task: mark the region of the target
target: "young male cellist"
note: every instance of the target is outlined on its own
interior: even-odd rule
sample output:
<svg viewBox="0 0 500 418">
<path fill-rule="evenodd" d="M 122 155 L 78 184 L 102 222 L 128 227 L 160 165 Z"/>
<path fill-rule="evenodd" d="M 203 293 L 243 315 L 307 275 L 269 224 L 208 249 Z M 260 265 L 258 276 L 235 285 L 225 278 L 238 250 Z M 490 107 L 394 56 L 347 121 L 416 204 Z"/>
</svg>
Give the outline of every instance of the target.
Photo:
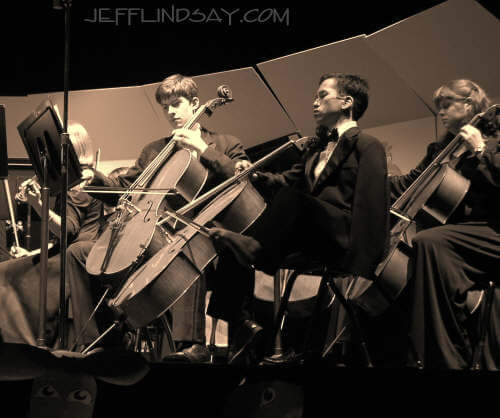
<svg viewBox="0 0 500 418">
<path fill-rule="evenodd" d="M 214 133 L 198 125 L 190 129 L 184 128 L 200 105 L 197 86 L 193 79 L 179 74 L 174 74 L 163 80 L 158 87 L 155 95 L 157 103 L 162 107 L 166 118 L 174 129 L 170 136 L 151 142 L 144 147 L 134 165 L 125 174 L 112 179 L 97 171 L 89 184 L 94 186 L 117 187 L 129 187 L 143 172 L 165 146 L 173 141 L 180 147 L 193 151 L 201 163 L 208 171 L 207 181 L 200 193 L 205 192 L 225 179 L 233 176 L 235 172 L 235 161 L 248 160 L 242 145 L 238 139 L 231 135 Z M 179 342 L 179 352 L 168 357 L 194 362 L 208 361 L 210 354 L 205 345 L 205 302 L 206 284 L 202 276 L 172 308 L 174 339 Z M 253 270 L 240 266 L 229 253 L 228 257 L 219 256 L 215 276 L 241 277 L 245 276 L 253 277 Z M 86 272 L 82 271 L 82 260 L 74 260 L 73 267 L 80 270 L 83 280 L 88 280 Z M 240 327 L 247 318 L 246 313 L 229 325 L 233 328 Z M 116 204 L 117 199 L 95 194 L 110 204 Z M 253 288 L 247 288 L 244 293 L 245 297 L 253 295 Z"/>
<path fill-rule="evenodd" d="M 258 269 L 272 275 L 279 269 L 286 257 L 297 252 L 305 254 L 308 258 L 319 261 L 340 271 L 371 278 L 375 268 L 383 256 L 388 235 L 388 211 L 389 200 L 385 151 L 381 141 L 362 132 L 357 122 L 363 115 L 368 106 L 368 86 L 365 80 L 355 75 L 336 73 L 321 76 L 313 105 L 313 114 L 316 121 L 319 139 L 310 143 L 306 148 L 301 161 L 285 172 L 277 174 L 259 172 L 254 182 L 257 188 L 263 187 L 278 190 L 263 214 L 245 235 L 218 228 L 211 229 L 212 235 L 233 249 L 243 264 L 253 265 Z M 219 299 L 218 310 L 236 311 L 235 302 L 231 297 L 241 283 L 218 283 L 214 293 Z M 241 162 L 237 166 L 245 168 L 249 164 Z"/>
</svg>

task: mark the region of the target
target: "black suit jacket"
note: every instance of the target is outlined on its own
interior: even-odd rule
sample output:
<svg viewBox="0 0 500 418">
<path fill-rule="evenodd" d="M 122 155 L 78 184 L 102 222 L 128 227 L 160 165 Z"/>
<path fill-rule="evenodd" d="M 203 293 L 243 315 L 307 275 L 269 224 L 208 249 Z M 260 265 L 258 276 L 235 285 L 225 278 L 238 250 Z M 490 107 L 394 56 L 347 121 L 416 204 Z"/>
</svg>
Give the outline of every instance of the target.
<svg viewBox="0 0 500 418">
<path fill-rule="evenodd" d="M 290 169 L 280 174 L 260 173 L 264 180 L 265 186 L 275 189 L 281 186 L 293 186 L 313 196 L 327 215 L 323 221 L 325 227 L 339 247 L 345 250 L 341 268 L 347 272 L 367 277 L 371 277 L 377 265 L 383 258 L 388 241 L 389 221 L 389 191 L 387 179 L 387 162 L 384 148 L 379 140 L 362 132 L 357 126 L 350 129 L 343 134 L 325 167 L 315 182 L 314 172 L 322 147 L 318 147 L 315 141 L 305 148 L 302 160 Z"/>
</svg>

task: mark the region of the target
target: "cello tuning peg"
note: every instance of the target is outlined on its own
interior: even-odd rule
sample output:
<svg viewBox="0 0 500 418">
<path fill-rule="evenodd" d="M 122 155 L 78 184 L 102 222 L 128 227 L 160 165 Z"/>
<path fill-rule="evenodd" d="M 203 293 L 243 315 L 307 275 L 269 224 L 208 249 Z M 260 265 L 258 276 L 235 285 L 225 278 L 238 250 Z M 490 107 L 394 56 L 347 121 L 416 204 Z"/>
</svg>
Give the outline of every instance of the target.
<svg viewBox="0 0 500 418">
<path fill-rule="evenodd" d="M 226 85 L 222 85 L 217 88 L 217 93 L 220 98 L 222 98 L 232 101 L 232 92 L 230 88 Z"/>
</svg>

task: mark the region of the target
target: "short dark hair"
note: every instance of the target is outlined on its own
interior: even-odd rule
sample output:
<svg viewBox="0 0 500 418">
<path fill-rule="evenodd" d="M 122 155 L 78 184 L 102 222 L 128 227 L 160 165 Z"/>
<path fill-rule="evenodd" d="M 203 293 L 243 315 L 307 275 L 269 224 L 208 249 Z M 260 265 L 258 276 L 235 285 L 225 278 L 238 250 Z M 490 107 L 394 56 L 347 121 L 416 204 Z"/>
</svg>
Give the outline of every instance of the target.
<svg viewBox="0 0 500 418">
<path fill-rule="evenodd" d="M 364 79 L 356 75 L 341 73 L 329 73 L 321 76 L 319 83 L 320 84 L 327 79 L 332 78 L 336 80 L 336 84 L 337 90 L 340 94 L 352 96 L 354 100 L 352 108 L 352 119 L 356 121 L 362 117 L 368 107 L 369 97 L 368 93 L 369 87 L 368 82 Z"/>
<path fill-rule="evenodd" d="M 155 94 L 156 101 L 160 104 L 165 100 L 171 97 L 176 97 L 183 96 L 191 102 L 195 97 L 198 97 L 198 86 L 192 78 L 179 74 L 173 74 L 162 81 L 158 87 Z"/>
</svg>

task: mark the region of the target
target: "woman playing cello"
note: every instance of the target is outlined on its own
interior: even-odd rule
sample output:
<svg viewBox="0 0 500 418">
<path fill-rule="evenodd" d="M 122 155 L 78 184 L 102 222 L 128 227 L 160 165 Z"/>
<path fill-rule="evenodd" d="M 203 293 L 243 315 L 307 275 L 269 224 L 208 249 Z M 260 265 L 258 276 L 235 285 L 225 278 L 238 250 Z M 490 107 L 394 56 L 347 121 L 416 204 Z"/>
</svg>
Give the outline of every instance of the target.
<svg viewBox="0 0 500 418">
<path fill-rule="evenodd" d="M 459 133 L 468 149 L 456 166 L 456 171 L 471 182 L 466 195 L 445 225 L 434 227 L 418 232 L 413 239 L 413 255 L 411 276 L 410 338 L 412 346 L 409 364 L 429 368 L 463 369 L 471 364 L 471 334 L 466 325 L 469 314 L 466 307 L 467 292 L 476 285 L 497 279 L 500 263 L 500 149 L 496 130 L 487 137 L 469 123 L 473 117 L 488 108 L 490 101 L 482 88 L 471 80 L 461 79 L 448 82 L 436 90 L 433 98 L 443 124 L 447 131 L 440 140 L 429 145 L 426 156 L 417 167 L 405 175 L 390 177 L 392 195 L 399 196 L 416 179 L 442 149 Z M 492 315 L 489 345 L 485 353 L 487 368 L 496 369 L 500 366 L 500 325 L 497 302 L 497 313 Z"/>
</svg>

